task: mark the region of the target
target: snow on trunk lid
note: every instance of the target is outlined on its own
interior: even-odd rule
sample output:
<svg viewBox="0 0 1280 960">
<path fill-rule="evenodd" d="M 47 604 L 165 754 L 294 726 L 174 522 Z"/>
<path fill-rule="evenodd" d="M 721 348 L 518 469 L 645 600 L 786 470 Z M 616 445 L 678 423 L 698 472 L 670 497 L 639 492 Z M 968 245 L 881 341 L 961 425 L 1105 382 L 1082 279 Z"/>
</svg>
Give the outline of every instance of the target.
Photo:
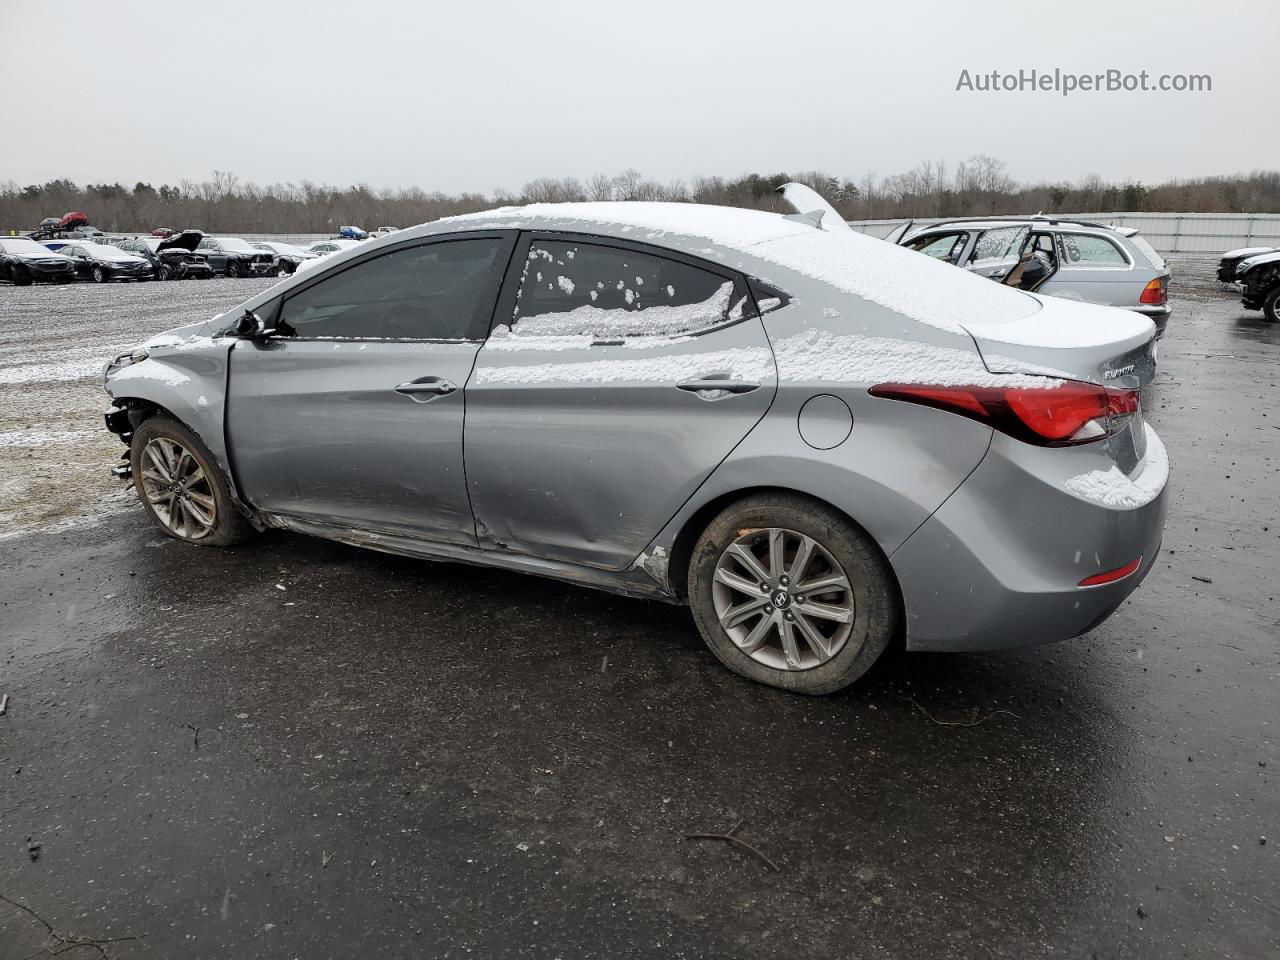
<svg viewBox="0 0 1280 960">
<path fill-rule="evenodd" d="M 987 368 L 994 373 L 1024 373 L 1048 375 L 1118 387 L 1143 387 L 1154 377 L 1154 324 L 1145 316 L 1126 310 L 1032 294 L 1042 305 L 1042 309 L 1026 317 L 991 323 L 963 323 L 966 330 L 974 338 Z"/>
</svg>

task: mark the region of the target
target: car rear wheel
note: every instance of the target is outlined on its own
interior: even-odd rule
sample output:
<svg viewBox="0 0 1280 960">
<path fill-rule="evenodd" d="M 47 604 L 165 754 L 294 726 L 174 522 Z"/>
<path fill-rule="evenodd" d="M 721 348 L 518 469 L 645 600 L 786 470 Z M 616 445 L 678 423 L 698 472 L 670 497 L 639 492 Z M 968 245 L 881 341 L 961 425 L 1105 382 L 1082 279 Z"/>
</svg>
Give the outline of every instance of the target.
<svg viewBox="0 0 1280 960">
<path fill-rule="evenodd" d="M 97 283 L 102 283 L 106 282 L 107 278 L 106 274 L 103 268 L 99 266 L 94 266 L 92 273 L 92 280 Z"/>
<path fill-rule="evenodd" d="M 254 534 L 254 528 L 237 508 L 225 479 L 213 456 L 195 434 L 168 416 L 158 415 L 144 421 L 131 438 L 131 467 L 135 488 L 151 519 L 163 532 L 177 539 L 201 545 L 228 546 L 241 542 Z"/>
<path fill-rule="evenodd" d="M 174 271 L 171 265 L 167 264 L 162 264 L 160 267 L 157 275 L 159 280 L 164 281 L 168 281 L 174 279 Z"/>
<path fill-rule="evenodd" d="M 1262 309 L 1263 315 L 1266 320 L 1273 323 L 1280 323 L 1280 283 L 1277 283 L 1264 298 Z"/>
<path fill-rule="evenodd" d="M 688 593 L 695 622 L 712 652 L 730 669 L 753 680 L 798 693 L 818 695 L 836 691 L 859 679 L 891 643 L 897 627 L 897 607 L 894 583 L 886 561 L 869 538 L 831 508 L 794 494 L 756 494 L 729 507 L 708 526 L 697 542 L 690 562 Z"/>
</svg>

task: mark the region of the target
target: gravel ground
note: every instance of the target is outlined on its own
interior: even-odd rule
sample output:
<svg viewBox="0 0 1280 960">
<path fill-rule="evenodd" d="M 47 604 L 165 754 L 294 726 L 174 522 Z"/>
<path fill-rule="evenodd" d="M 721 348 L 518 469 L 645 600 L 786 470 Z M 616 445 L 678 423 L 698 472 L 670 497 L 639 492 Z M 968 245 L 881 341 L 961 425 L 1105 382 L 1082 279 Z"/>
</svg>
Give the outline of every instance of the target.
<svg viewBox="0 0 1280 960">
<path fill-rule="evenodd" d="M 1099 629 L 1070 642 L 991 655 L 891 655 L 849 691 L 815 701 L 759 687 L 723 671 L 702 646 L 685 610 L 514 574 L 409 560 L 274 531 L 237 550 L 194 549 L 155 534 L 136 505 L 76 527 L 66 518 L 103 512 L 115 446 L 91 447 L 68 435 L 97 429 L 103 398 L 76 365 L 176 323 L 223 309 L 255 288 L 247 281 L 123 288 L 1 291 L 5 386 L 6 434 L 24 432 L 29 444 L 3 448 L 4 480 L 38 499 L 6 506 L 56 528 L 9 537 L 0 587 L 0 693 L 12 696 L 0 724 L 0 907 L 0 960 L 27 960 L 96 937 L 118 958 L 596 958 L 663 957 L 1040 958 L 1272 958 L 1280 956 L 1280 617 L 1276 614 L 1279 331 L 1206 282 L 1179 287 L 1147 413 L 1170 449 L 1173 471 L 1164 552 L 1144 585 Z M 687 833 L 725 831 L 742 821 L 739 835 L 779 867 L 722 841 L 686 840 Z"/>
<path fill-rule="evenodd" d="M 108 474 L 124 448 L 104 428 L 100 417 L 108 405 L 99 377 L 104 362 L 157 332 L 219 313 L 274 282 L 260 279 L 222 279 L 157 283 L 15 287 L 0 285 L 0 539 L 32 530 L 84 522 L 121 508 L 130 501 L 126 488 Z"/>
</svg>

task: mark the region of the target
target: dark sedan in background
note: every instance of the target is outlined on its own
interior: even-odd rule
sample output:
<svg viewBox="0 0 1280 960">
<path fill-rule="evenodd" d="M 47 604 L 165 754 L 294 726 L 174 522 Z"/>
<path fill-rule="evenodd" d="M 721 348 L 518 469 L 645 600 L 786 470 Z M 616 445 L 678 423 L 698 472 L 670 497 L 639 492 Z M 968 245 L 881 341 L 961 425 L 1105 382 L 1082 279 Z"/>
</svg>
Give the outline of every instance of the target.
<svg viewBox="0 0 1280 960">
<path fill-rule="evenodd" d="M 75 265 L 69 258 L 53 251 L 27 238 L 8 237 L 0 240 L 0 278 L 16 285 L 27 285 L 37 282 L 68 282 L 75 279 Z"/>
<path fill-rule="evenodd" d="M 256 249 L 243 239 L 231 237 L 205 237 L 198 243 L 197 250 L 206 257 L 214 273 L 231 277 L 240 277 L 269 275 L 275 267 L 275 257 L 272 253 Z"/>
<path fill-rule="evenodd" d="M 118 280 L 152 280 L 154 275 L 151 265 L 145 258 L 110 245 L 78 240 L 45 241 L 45 247 L 71 259 L 77 276 L 101 283 Z"/>
</svg>

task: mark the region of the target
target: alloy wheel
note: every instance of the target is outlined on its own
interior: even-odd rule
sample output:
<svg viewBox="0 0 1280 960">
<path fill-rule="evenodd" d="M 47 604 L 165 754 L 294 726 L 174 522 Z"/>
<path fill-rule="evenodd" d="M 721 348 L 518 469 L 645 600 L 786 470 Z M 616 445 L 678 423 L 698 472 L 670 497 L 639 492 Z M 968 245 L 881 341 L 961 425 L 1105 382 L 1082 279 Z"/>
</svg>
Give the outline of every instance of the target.
<svg viewBox="0 0 1280 960">
<path fill-rule="evenodd" d="M 189 450 L 177 441 L 167 437 L 156 437 L 148 441 L 143 450 L 141 474 L 143 493 L 156 516 L 167 529 L 185 540 L 200 540 L 212 532 L 217 520 L 217 508 L 212 485 L 203 468 Z"/>
<path fill-rule="evenodd" d="M 792 530 L 777 527 L 746 530 L 724 550 L 716 565 L 711 596 L 720 625 L 738 648 L 757 662 L 775 669 L 793 671 L 813 669 L 831 660 L 844 648 L 852 631 L 856 606 L 849 579 L 834 555 L 815 539 Z"/>
</svg>

